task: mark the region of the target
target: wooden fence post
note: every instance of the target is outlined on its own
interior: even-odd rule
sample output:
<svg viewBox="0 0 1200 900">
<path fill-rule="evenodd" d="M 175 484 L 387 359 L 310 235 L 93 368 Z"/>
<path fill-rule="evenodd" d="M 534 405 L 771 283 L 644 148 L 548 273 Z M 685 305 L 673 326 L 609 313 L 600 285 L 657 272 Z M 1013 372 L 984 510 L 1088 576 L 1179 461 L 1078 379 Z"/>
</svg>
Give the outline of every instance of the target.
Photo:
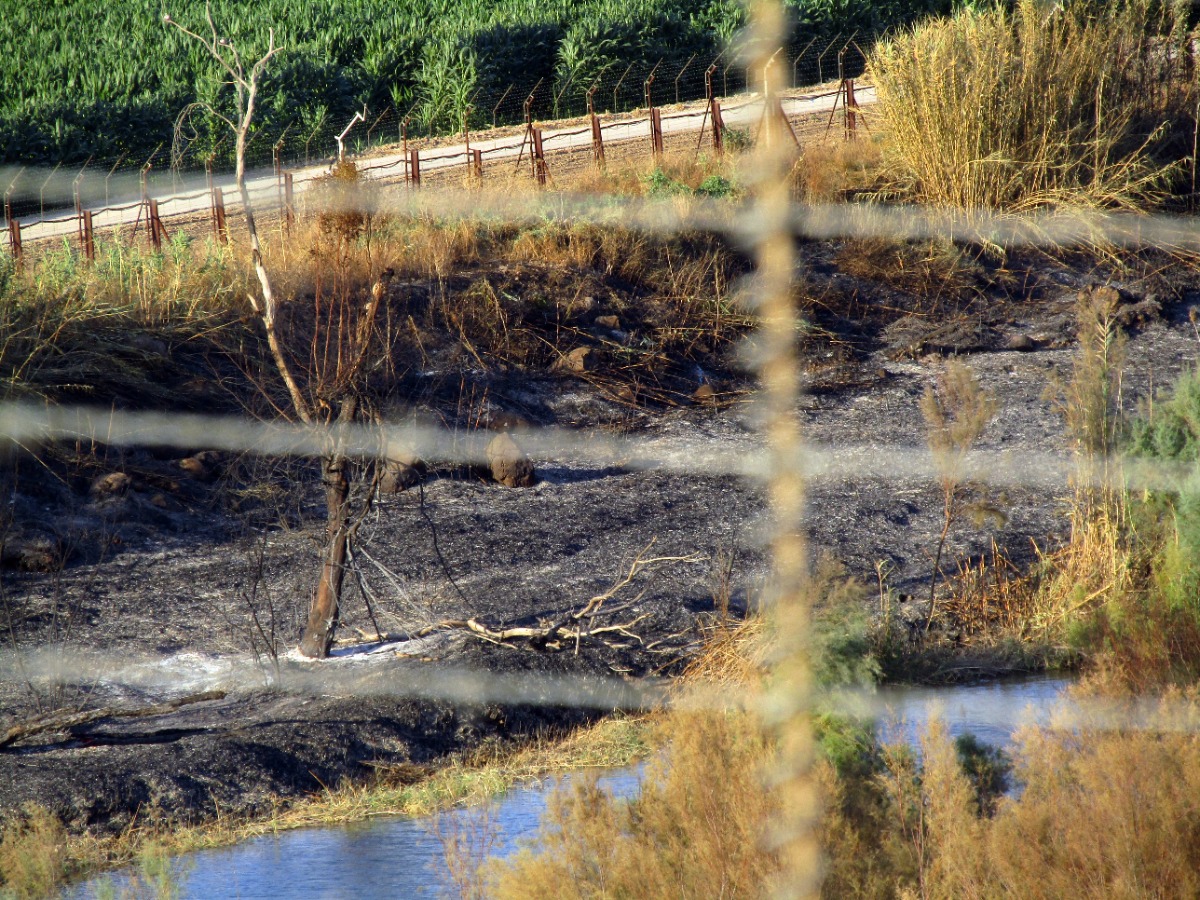
<svg viewBox="0 0 1200 900">
<path fill-rule="evenodd" d="M 661 116 L 661 112 L 656 106 L 650 109 L 650 121 L 652 152 L 656 161 L 659 161 L 663 155 L 664 149 Z"/>
<path fill-rule="evenodd" d="M 845 140 L 855 140 L 856 134 L 858 105 L 856 101 L 854 79 L 845 79 L 843 87 L 845 94 Z"/>
<path fill-rule="evenodd" d="M 539 185 L 545 186 L 547 178 L 547 169 L 543 147 L 543 133 L 541 128 L 532 128 L 533 152 L 533 173 Z"/>
<path fill-rule="evenodd" d="M 471 150 L 472 156 L 472 173 L 474 178 L 480 182 L 483 182 L 483 173 L 482 150 L 478 148 Z"/>
<path fill-rule="evenodd" d="M 158 201 L 154 199 L 149 199 L 147 216 L 148 220 L 148 231 L 152 247 L 157 252 L 161 252 L 165 230 L 162 224 L 159 214 Z"/>
<path fill-rule="evenodd" d="M 419 153 L 418 149 L 414 148 L 410 150 L 409 173 L 412 186 L 416 188 L 420 188 L 421 180 Z"/>
</svg>

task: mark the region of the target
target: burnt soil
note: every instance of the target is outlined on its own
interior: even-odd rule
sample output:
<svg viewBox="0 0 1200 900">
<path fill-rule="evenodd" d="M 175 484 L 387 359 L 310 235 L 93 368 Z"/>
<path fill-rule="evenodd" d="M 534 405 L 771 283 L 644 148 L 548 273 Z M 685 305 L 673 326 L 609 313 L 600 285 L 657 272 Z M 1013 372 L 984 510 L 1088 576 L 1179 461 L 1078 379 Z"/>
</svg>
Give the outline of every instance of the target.
<svg viewBox="0 0 1200 900">
<path fill-rule="evenodd" d="M 438 672 L 563 674 L 597 682 L 679 673 L 718 617 L 719 560 L 732 558 L 730 615 L 751 607 L 767 571 L 762 541 L 769 523 L 761 485 L 748 479 L 690 472 L 589 467 L 536 458 L 537 484 L 507 489 L 474 472 L 433 465 L 421 484 L 381 498 L 362 530 L 359 566 L 373 600 L 373 623 L 357 581 L 348 580 L 341 637 L 379 628 L 400 640 L 387 653 L 315 663 L 291 659 L 315 581 L 324 514 L 317 472 L 302 463 L 207 455 L 198 447 L 166 452 L 95 445 L 13 453 L 5 466 L 11 514 L 3 573 L 6 681 L 0 689 L 0 731 L 46 713 L 147 706 L 219 686 L 226 695 L 151 716 L 110 718 L 33 734 L 0 749 L 0 815 L 9 816 L 30 801 L 46 805 L 74 827 L 121 828 L 150 809 L 177 819 L 266 812 L 277 802 L 402 762 L 430 765 L 486 741 L 533 735 L 583 722 L 598 711 L 485 699 L 473 704 L 404 697 L 406 684 L 438 685 Z M 1099 283 L 1120 288 L 1130 342 L 1122 395 L 1129 410 L 1195 362 L 1200 342 L 1189 313 L 1200 305 L 1200 285 L 1186 266 L 1166 259 L 1127 259 L 1118 267 L 1086 258 L 1011 257 L 1001 265 L 958 249 L 828 242 L 803 245 L 809 324 L 801 341 L 809 389 L 798 410 L 807 440 L 833 448 L 866 445 L 923 448 L 926 431 L 918 401 L 952 355 L 966 359 L 1001 405 L 980 447 L 1068 452 L 1052 386 L 1070 378 L 1079 292 Z M 430 394 L 420 402 L 446 422 L 596 427 L 731 451 L 758 449 L 753 379 L 737 370 L 738 348 L 731 344 L 673 360 L 666 388 L 639 398 L 605 367 L 582 376 L 550 372 L 545 366 L 456 369 L 457 410 Z M 871 586 L 881 563 L 910 620 L 920 621 L 943 507 L 936 484 L 900 476 L 817 481 L 809 486 L 809 534 L 815 552 L 830 555 Z M 946 551 L 950 562 L 976 558 L 997 544 L 1020 566 L 1064 536 L 1067 493 L 1012 488 L 986 499 L 1004 515 L 955 526 Z M 607 589 L 647 546 L 652 556 L 700 557 L 656 566 L 610 602 L 615 611 L 600 624 L 636 621 L 629 632 L 551 650 L 516 641 L 501 645 L 455 629 L 416 639 L 412 633 L 435 622 L 473 617 L 493 629 L 555 621 Z M 11 663 L 14 649 L 58 648 L 70 671 L 58 686 L 23 682 Z M 273 689 L 273 650 L 285 671 L 354 673 L 353 689 L 339 675 L 324 689 Z M 141 676 L 114 681 L 88 671 L 88 650 L 136 665 Z M 601 303 L 571 339 L 601 343 L 626 338 L 594 320 L 606 312 Z M 703 381 L 715 388 L 715 398 L 687 399 Z M 464 393 L 478 400 L 463 413 Z"/>
</svg>

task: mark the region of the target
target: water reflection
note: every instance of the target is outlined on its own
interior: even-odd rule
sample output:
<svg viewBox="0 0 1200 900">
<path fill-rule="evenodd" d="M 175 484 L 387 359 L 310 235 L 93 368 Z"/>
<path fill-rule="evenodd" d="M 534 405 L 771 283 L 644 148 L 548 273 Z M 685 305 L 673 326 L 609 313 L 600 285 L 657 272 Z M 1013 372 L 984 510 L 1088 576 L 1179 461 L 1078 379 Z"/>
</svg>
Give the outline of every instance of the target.
<svg viewBox="0 0 1200 900">
<path fill-rule="evenodd" d="M 182 898 L 241 898 L 245 900 L 343 898 L 369 899 L 448 896 L 453 892 L 440 841 L 430 821 L 390 818 L 353 826 L 293 831 L 257 838 L 232 847 L 190 854 L 174 863 Z M 933 688 L 892 686 L 881 688 L 872 704 L 885 737 L 915 742 L 936 710 L 954 736 L 969 732 L 998 747 L 1009 743 L 1016 728 L 1028 722 L 1045 722 L 1068 681 L 1060 678 L 1035 678 Z M 490 855 L 505 857 L 514 851 L 521 840 L 536 833 L 553 781 L 512 791 L 490 812 L 488 832 L 494 834 Z M 128 875 L 89 881 L 67 895 L 76 899 L 120 895 L 136 886 Z M 619 797 L 634 796 L 640 787 L 641 767 L 602 777 L 601 786 Z M 472 810 L 449 813 L 444 820 L 445 829 L 472 829 Z"/>
<path fill-rule="evenodd" d="M 997 746 L 1009 744 L 1015 731 L 1026 723 L 1048 724 L 1053 710 L 1070 680 L 1059 677 L 1037 676 L 975 684 L 934 687 L 906 686 L 885 686 L 878 691 L 874 707 L 878 716 L 881 735 L 888 740 L 896 739 L 915 744 L 932 716 L 937 713 L 954 737 L 970 732 L 984 742 Z"/>
<path fill-rule="evenodd" d="M 443 855 L 443 846 L 430 821 L 396 817 L 345 827 L 304 829 L 259 837 L 231 847 L 188 854 L 175 862 L 174 871 L 180 897 L 213 900 L 217 898 L 323 900 L 350 898 L 363 900 L 451 896 L 452 886 Z M 512 854 L 521 840 L 536 833 L 548 794 L 557 781 L 515 789 L 497 803 L 488 823 L 496 832 L 491 854 L 502 857 Z M 66 895 L 79 900 L 140 893 L 131 875 L 123 874 L 90 881 Z M 602 777 L 599 785 L 618 797 L 634 796 L 640 786 L 641 767 Z M 456 810 L 443 817 L 443 828 L 471 828 L 472 811 Z"/>
</svg>

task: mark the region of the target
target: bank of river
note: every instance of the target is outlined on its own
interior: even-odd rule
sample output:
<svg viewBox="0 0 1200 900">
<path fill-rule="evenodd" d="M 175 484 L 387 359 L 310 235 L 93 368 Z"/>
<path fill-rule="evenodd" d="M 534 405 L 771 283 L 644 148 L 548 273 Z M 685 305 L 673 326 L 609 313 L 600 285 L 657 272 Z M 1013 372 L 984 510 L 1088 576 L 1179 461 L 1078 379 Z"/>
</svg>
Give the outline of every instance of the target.
<svg viewBox="0 0 1200 900">
<path fill-rule="evenodd" d="M 453 888 L 439 833 L 469 836 L 491 856 L 507 856 L 536 833 L 549 796 L 559 780 L 552 779 L 511 791 L 486 812 L 459 809 L 436 819 L 388 818 L 351 826 L 305 829 L 258 837 L 235 846 L 183 855 L 172 862 L 173 880 L 183 898 L 302 898 L 306 900 L 352 896 L 360 900 L 406 897 L 439 897 Z M 885 736 L 914 742 L 933 714 L 940 716 L 953 736 L 969 732 L 993 745 L 1006 745 L 1020 724 L 1045 721 L 1069 681 L 1063 678 L 1042 677 L 940 687 L 886 686 L 875 694 L 873 708 Z M 136 892 L 136 875 L 126 873 L 98 878 L 77 887 L 66 896 L 81 899 Z M 641 766 L 608 774 L 600 784 L 618 796 L 633 796 L 640 787 Z"/>
</svg>

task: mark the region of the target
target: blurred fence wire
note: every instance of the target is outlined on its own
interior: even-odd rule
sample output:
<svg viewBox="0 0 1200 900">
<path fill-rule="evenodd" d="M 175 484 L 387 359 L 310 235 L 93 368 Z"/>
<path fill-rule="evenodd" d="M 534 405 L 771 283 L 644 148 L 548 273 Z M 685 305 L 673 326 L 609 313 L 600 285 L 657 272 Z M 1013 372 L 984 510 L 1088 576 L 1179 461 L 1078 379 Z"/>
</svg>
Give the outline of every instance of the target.
<svg viewBox="0 0 1200 900">
<path fill-rule="evenodd" d="M 676 73 L 638 64 L 587 85 L 509 85 L 498 98 L 472 97 L 463 130 L 517 124 L 513 134 L 446 148 L 414 143 L 418 133 L 409 110 L 370 111 L 351 138 L 359 153 L 374 144 L 414 142 L 398 153 L 361 157 L 360 168 L 387 187 L 374 197 L 372 211 L 411 215 L 433 202 L 441 216 L 512 222 L 593 221 L 663 234 L 699 229 L 728 234 L 754 255 L 756 272 L 741 289 L 761 322 L 748 357 L 760 378 L 759 435 L 735 447 L 714 448 L 696 440 L 550 428 L 532 429 L 521 439 L 534 459 L 731 475 L 759 480 L 770 499 L 774 519 L 765 540 L 774 563 L 768 607 L 779 642 L 773 687 L 764 704 L 782 749 L 775 777 L 787 815 L 773 836 L 789 861 L 788 896 L 812 896 L 818 888 L 817 798 L 809 773 L 814 751 L 809 719 L 812 678 L 808 661 L 809 591 L 803 521 L 806 485 L 815 479 L 935 478 L 938 468 L 927 448 L 870 444 L 836 449 L 804 443 L 796 411 L 802 387 L 795 338 L 799 323 L 792 286 L 802 274 L 793 250 L 796 236 L 922 238 L 937 235 L 997 244 L 1068 244 L 1101 236 L 1116 244 L 1200 248 L 1200 229 L 1189 219 L 1109 215 L 961 216 L 930 210 L 871 206 L 803 207 L 790 202 L 786 174 L 796 148 L 782 135 L 757 141 L 750 202 L 675 204 L 546 192 L 488 194 L 443 184 L 431 201 L 416 190 L 418 164 L 427 177 L 442 163 L 464 172 L 472 162 L 468 146 L 492 165 L 534 154 L 529 132 L 538 118 L 609 113 L 608 140 L 650 142 L 652 114 L 624 115 L 640 104 L 706 100 L 702 106 L 660 115 L 669 136 L 673 116 L 690 138 L 712 122 L 716 102 L 752 87 L 755 93 L 724 104 L 726 126 L 762 129 L 765 112 L 780 101 L 789 115 L 808 107 L 831 118 L 848 97 L 843 83 L 805 98 L 789 89 L 860 74 L 868 35 L 806 47 L 786 64 L 775 64 L 783 23 L 777 12 L 759 18 L 751 57 L 688 60 Z M 0 406 L 0 441 L 28 448 L 47 442 L 94 438 L 114 446 L 204 447 L 277 456 L 321 456 L 329 436 L 319 428 L 233 418 L 21 404 Z M 537 674 L 503 675 L 465 670 L 388 682 L 385 686 L 335 662 L 314 668 L 296 664 L 279 677 L 278 687 L 299 692 L 357 691 L 462 702 L 501 702 L 645 709 L 665 702 L 664 683 Z M 3 658 L 0 677 L 10 680 L 100 678 L 136 686 L 178 685 L 181 675 L 151 660 L 49 648 Z M 139 228 L 171 216 L 172 206 L 198 200 L 201 215 L 214 215 L 220 174 L 151 169 L 167 162 L 160 156 L 142 163 L 133 202 L 91 210 L 93 228 L 112 226 L 120 213 L 135 213 Z M 1105 466 L 1087 470 L 1075 456 L 1024 451 L 968 453 L 965 473 L 977 481 L 1055 489 L 1114 477 Z M 352 453 L 473 463 L 486 461 L 484 445 L 440 429 L 391 425 L 340 429 L 340 438 Z M 287 212 L 313 171 L 298 172 L 283 185 L 283 166 L 313 162 L 329 150 L 327 133 L 294 135 L 272 147 L 257 147 L 254 162 L 275 162 L 276 169 L 251 185 L 254 204 Z M 81 208 L 105 191 L 109 198 L 129 193 L 120 175 L 138 170 L 98 160 L 90 164 L 74 203 Z M 1170 484 L 1184 473 L 1171 467 L 1148 465 L 1122 473 L 1122 485 Z M 540 135 L 540 144 L 594 151 L 591 126 Z M 82 212 L 27 221 L 21 228 L 29 241 L 57 222 L 60 235 L 76 235 Z M 15 172 L 5 197 L 14 207 L 30 202 L 41 173 Z M 204 676 L 203 685 L 238 683 L 246 674 L 231 660 L 227 668 Z M 741 700 L 715 691 L 685 701 L 719 706 Z"/>
</svg>

